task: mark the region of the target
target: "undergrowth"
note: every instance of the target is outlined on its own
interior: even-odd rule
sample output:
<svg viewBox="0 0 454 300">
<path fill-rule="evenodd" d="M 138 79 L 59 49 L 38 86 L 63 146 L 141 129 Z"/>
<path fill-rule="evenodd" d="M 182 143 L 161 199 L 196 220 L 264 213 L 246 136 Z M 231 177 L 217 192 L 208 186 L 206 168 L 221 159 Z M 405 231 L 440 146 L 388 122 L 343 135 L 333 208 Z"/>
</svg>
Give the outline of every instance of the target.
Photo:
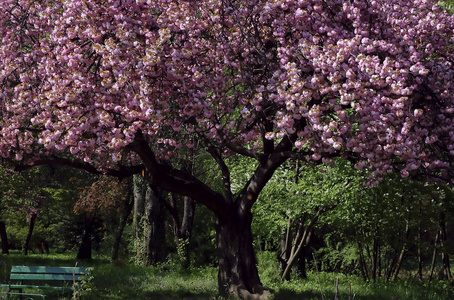
<svg viewBox="0 0 454 300">
<path fill-rule="evenodd" d="M 82 298 L 86 300 L 113 299 L 121 300 L 130 299 L 154 299 L 158 300 L 183 299 L 217 299 L 217 269 L 213 267 L 194 267 L 188 270 L 181 268 L 178 263 L 170 261 L 159 266 L 147 267 L 124 263 L 111 264 L 105 257 L 97 257 L 90 261 L 77 261 L 78 266 L 93 266 L 93 289 Z M 364 282 L 360 277 L 321 272 L 308 272 L 308 279 L 302 279 L 295 277 L 289 282 L 281 282 L 279 278 L 279 267 L 273 253 L 258 253 L 258 266 L 263 285 L 272 290 L 276 300 L 282 299 L 309 300 L 335 298 L 335 281 L 338 280 L 338 299 L 375 300 L 391 299 L 408 300 L 441 300 L 454 299 L 452 283 L 446 281 L 420 282 L 411 278 L 402 279 L 389 283 L 378 281 L 374 283 Z M 70 254 L 30 255 L 12 254 L 8 256 L 0 256 L 0 279 L 3 284 L 8 281 L 10 265 L 31 265 L 72 266 L 76 265 L 75 253 Z"/>
</svg>

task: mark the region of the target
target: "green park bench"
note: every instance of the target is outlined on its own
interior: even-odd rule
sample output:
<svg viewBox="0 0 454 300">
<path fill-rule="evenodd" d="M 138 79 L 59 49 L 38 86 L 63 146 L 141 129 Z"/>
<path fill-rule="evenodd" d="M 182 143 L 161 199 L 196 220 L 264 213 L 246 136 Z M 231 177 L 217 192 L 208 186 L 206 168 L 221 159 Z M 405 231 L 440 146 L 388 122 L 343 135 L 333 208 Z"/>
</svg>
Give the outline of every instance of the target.
<svg viewBox="0 0 454 300">
<path fill-rule="evenodd" d="M 74 291 L 76 283 L 80 284 L 81 280 L 86 280 L 91 274 L 91 268 L 81 267 L 61 267 L 39 266 L 13 266 L 12 265 L 8 284 L 0 284 L 0 299 L 10 299 L 10 295 L 17 295 L 21 300 L 24 295 L 29 299 L 35 299 L 32 297 L 37 297 L 43 299 L 47 299 L 44 294 L 25 292 L 23 290 L 31 290 L 36 289 L 41 291 L 44 290 L 48 290 L 57 291 L 62 294 L 72 293 Z"/>
</svg>

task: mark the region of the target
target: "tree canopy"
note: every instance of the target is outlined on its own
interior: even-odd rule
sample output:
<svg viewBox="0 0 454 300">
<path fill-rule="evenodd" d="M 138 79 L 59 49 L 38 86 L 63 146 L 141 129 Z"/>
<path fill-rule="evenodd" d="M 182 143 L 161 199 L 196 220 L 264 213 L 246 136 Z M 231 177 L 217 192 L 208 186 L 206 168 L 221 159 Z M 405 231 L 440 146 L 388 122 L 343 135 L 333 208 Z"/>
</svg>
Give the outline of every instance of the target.
<svg viewBox="0 0 454 300">
<path fill-rule="evenodd" d="M 454 152 L 451 117 L 454 111 L 452 96 L 452 17 L 438 7 L 435 1 L 259 1 L 249 1 L 2 1 L 1 6 L 1 91 L 2 115 L 1 156 L 29 163 L 63 151 L 102 168 L 114 168 L 119 162 L 136 164 L 140 161 L 128 148 L 140 131 L 159 157 L 169 157 L 181 148 L 194 146 L 190 137 L 195 133 L 205 143 L 257 158 L 268 153 L 284 140 L 293 143 L 297 153 L 312 154 L 315 160 L 327 154 L 357 154 L 359 168 L 369 162 L 381 173 L 390 169 L 391 158 L 397 156 L 405 160 L 400 169 L 404 176 L 420 167 L 449 167 L 449 158 Z"/>
<path fill-rule="evenodd" d="M 213 211 L 222 225 L 234 215 L 244 221 L 227 226 L 250 226 L 250 211 L 259 194 L 276 169 L 288 158 L 317 161 L 338 156 L 350 158 L 358 169 L 368 165 L 373 171 L 372 185 L 395 168 L 405 177 L 419 170 L 436 170 L 436 177 L 451 180 L 451 164 L 454 148 L 453 52 L 452 47 L 453 17 L 432 0 L 399 1 L 379 0 L 283 0 L 212 0 L 204 1 L 164 0 L 48 1 L 10 0 L 0 2 L 0 155 L 24 167 L 49 162 L 62 163 L 122 177 L 143 171 L 150 184 L 191 197 Z M 183 169 L 173 168 L 168 161 L 198 144 L 212 154 L 222 172 L 224 189 L 220 194 Z M 229 169 L 223 159 L 232 152 L 256 159 L 259 164 L 238 195 L 232 195 Z M 238 264 L 252 269 L 220 276 L 229 286 L 241 287 L 243 279 L 249 278 L 245 285 L 248 292 L 259 293 L 260 286 L 253 259 Z M 219 237 L 218 246 L 233 245 Z M 253 239 L 243 237 L 237 242 L 249 244 Z M 242 279 L 230 281 L 224 278 L 237 277 Z"/>
</svg>

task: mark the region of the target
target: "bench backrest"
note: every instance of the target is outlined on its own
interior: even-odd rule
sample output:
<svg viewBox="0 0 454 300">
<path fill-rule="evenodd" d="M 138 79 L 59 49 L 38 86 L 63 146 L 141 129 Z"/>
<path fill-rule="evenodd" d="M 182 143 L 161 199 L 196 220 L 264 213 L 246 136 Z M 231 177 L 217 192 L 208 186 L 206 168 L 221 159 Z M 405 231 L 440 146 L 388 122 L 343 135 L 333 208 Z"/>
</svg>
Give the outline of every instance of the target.
<svg viewBox="0 0 454 300">
<path fill-rule="evenodd" d="M 38 266 L 12 266 L 10 276 L 10 280 L 16 280 L 25 281 L 29 280 L 56 281 L 80 281 L 80 277 L 90 274 L 90 272 L 87 268 L 83 267 L 60 267 Z"/>
</svg>

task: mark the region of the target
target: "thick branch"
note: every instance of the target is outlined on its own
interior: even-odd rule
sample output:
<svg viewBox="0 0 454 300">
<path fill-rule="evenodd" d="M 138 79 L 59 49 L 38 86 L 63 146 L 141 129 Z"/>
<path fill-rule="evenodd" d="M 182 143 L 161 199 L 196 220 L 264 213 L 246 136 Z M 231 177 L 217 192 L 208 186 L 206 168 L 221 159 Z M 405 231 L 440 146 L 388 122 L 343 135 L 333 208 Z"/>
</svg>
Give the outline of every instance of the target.
<svg viewBox="0 0 454 300">
<path fill-rule="evenodd" d="M 146 174 L 145 178 L 151 186 L 153 185 L 167 191 L 189 197 L 198 202 L 204 205 L 213 212 L 221 219 L 228 216 L 228 206 L 224 197 L 220 194 L 214 191 L 208 186 L 189 173 L 158 162 L 154 153 L 145 139 L 142 133 L 138 132 L 134 141 L 128 146 L 131 150 L 138 154 L 143 162 L 146 169 Z"/>
<path fill-rule="evenodd" d="M 270 155 L 266 161 L 260 163 L 256 170 L 254 174 L 245 186 L 242 192 L 238 197 L 239 203 L 240 214 L 250 211 L 251 207 L 256 201 L 259 194 L 270 179 L 271 179 L 276 169 L 288 158 L 281 153 L 274 153 Z"/>
</svg>

